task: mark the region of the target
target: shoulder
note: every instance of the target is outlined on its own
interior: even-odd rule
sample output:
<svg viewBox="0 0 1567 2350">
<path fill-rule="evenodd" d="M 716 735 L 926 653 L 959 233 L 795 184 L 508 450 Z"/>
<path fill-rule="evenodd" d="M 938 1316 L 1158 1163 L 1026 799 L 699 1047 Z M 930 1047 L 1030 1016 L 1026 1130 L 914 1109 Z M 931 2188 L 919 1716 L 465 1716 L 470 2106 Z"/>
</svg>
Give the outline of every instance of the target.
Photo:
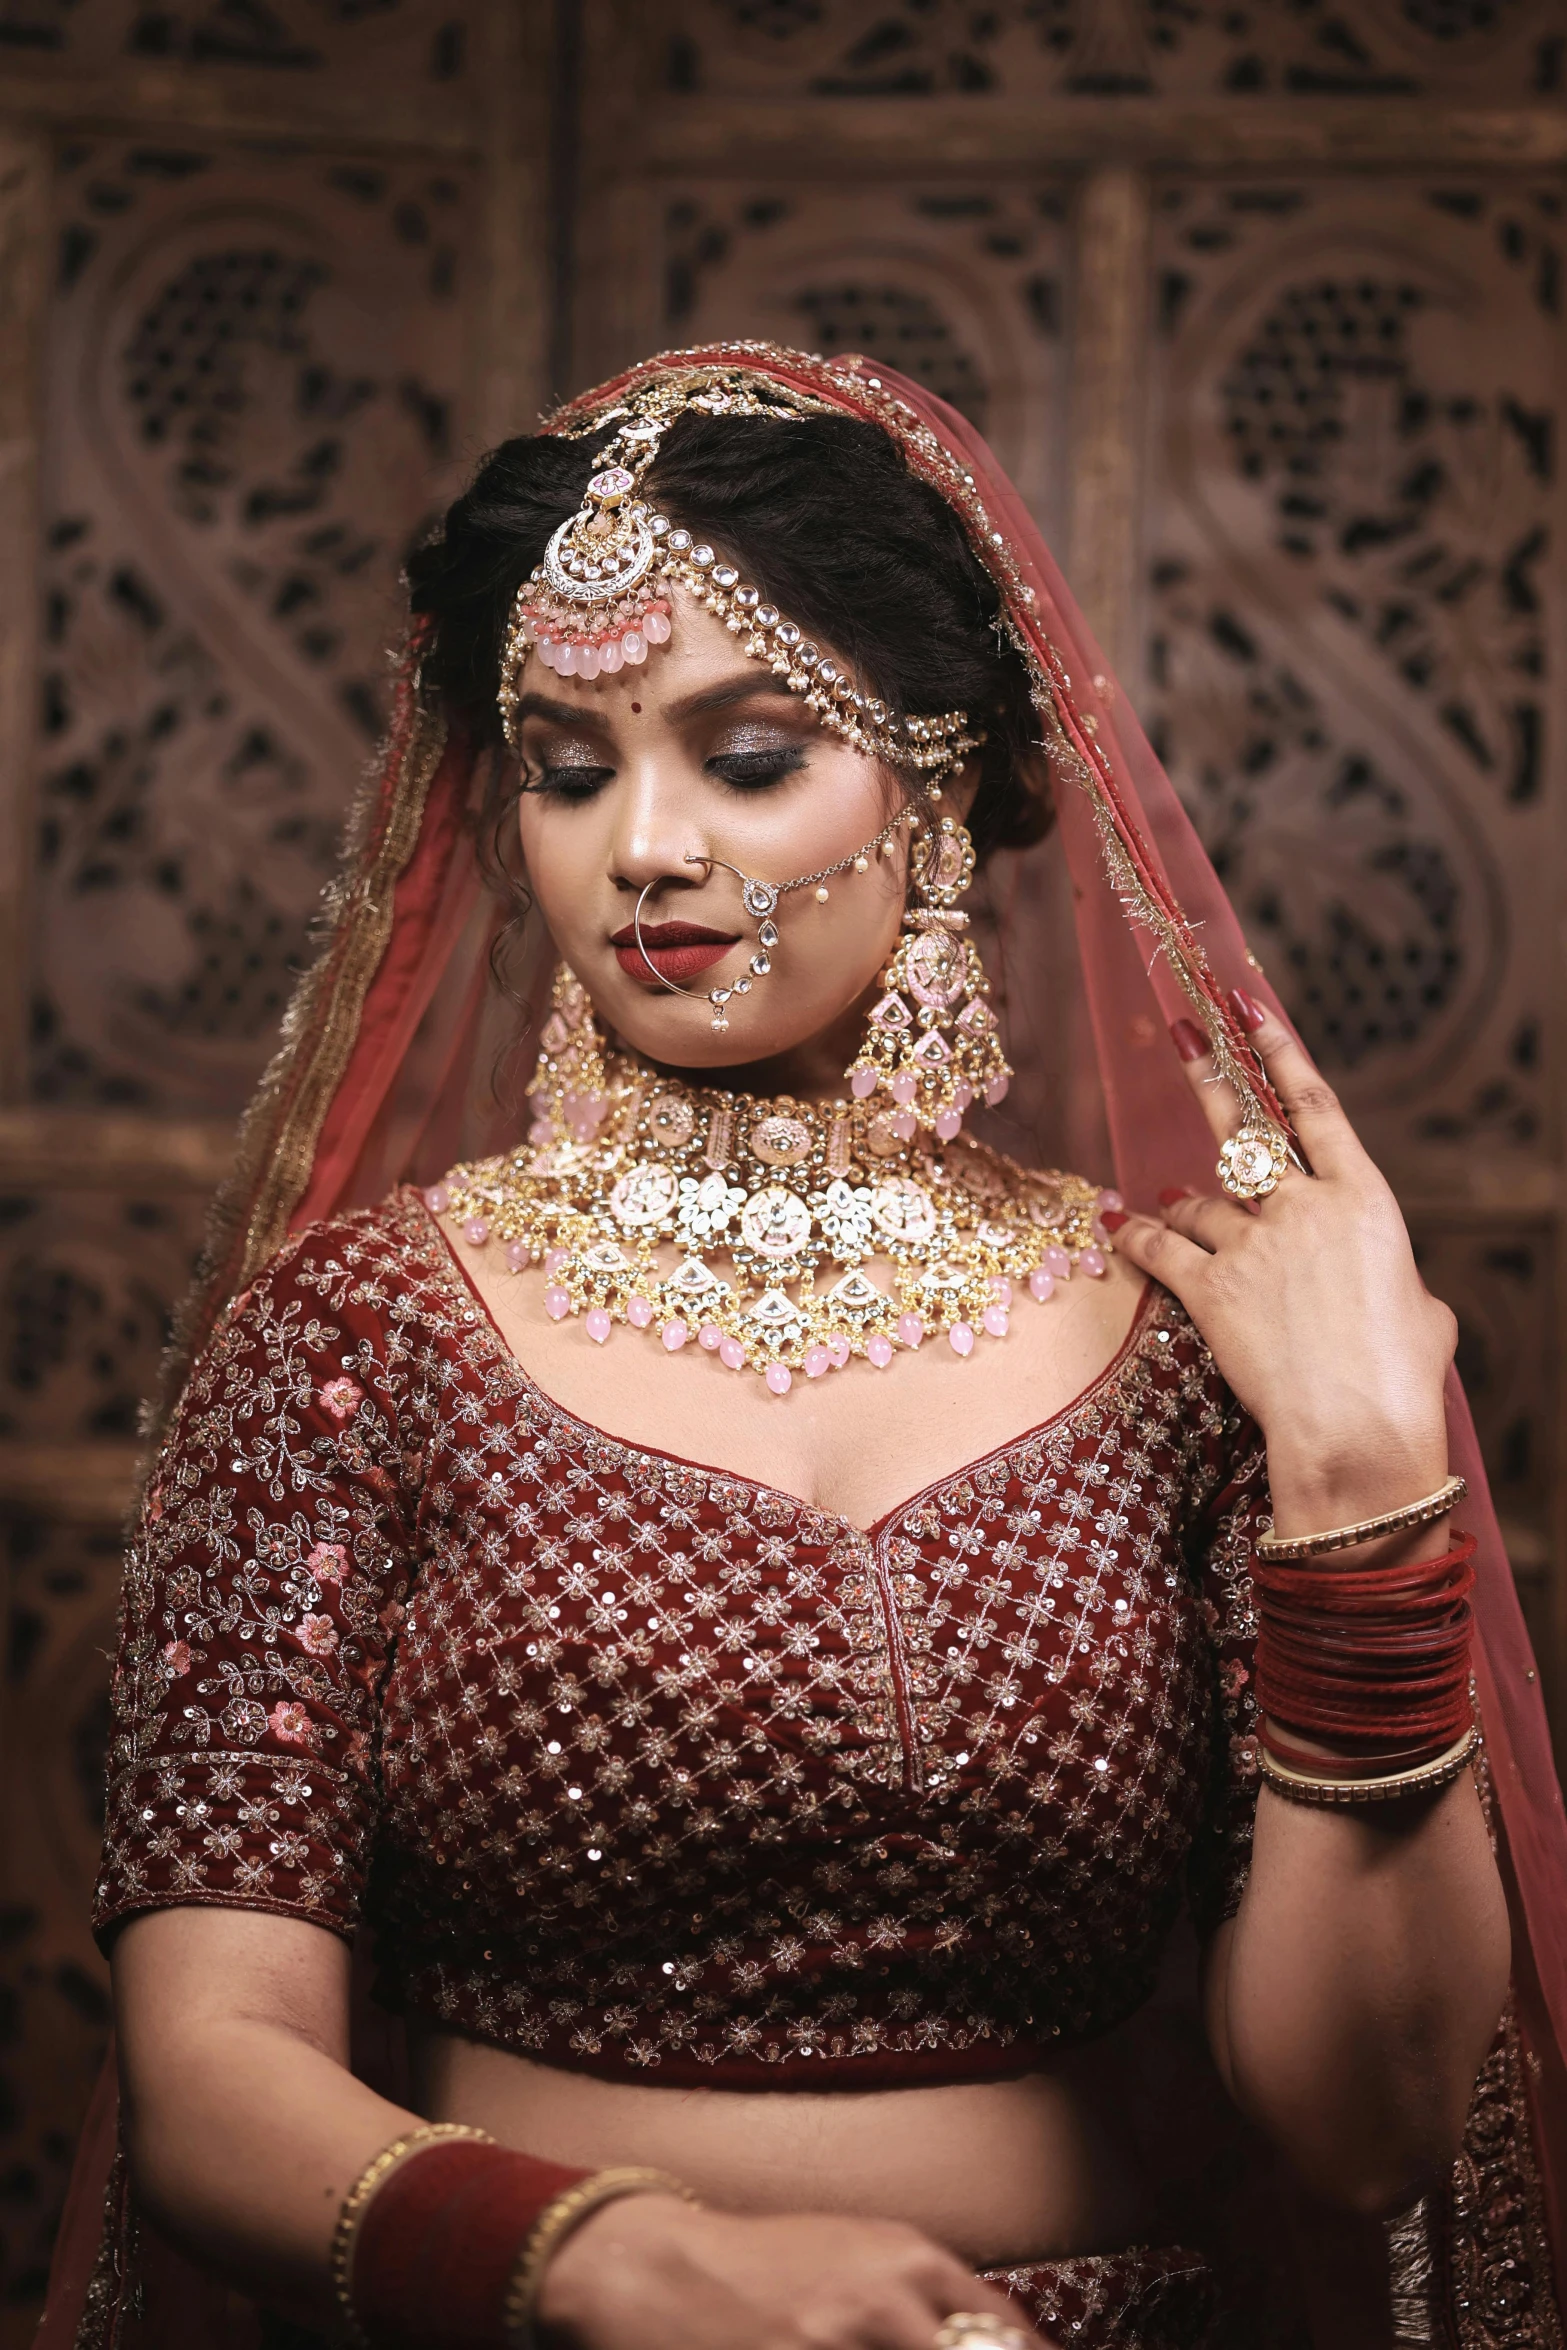
<svg viewBox="0 0 1567 2350">
<path fill-rule="evenodd" d="M 288 1239 L 229 1303 L 192 1365 L 176 1418 L 187 1425 L 214 1404 L 267 1406 L 272 1396 L 316 1390 L 325 1409 L 339 1414 L 362 1396 L 375 1396 L 397 1417 L 410 1406 L 433 1368 L 470 1332 L 476 1309 L 443 1238 L 417 1191 L 403 1186 L 378 1204 L 308 1225 Z"/>
<path fill-rule="evenodd" d="M 451 1307 L 451 1262 L 437 1227 L 417 1191 L 403 1185 L 375 1205 L 312 1223 L 289 1237 L 224 1309 L 215 1335 L 274 1313 L 283 1305 L 308 1306 L 363 1327 L 391 1314 L 401 1316 L 422 1306 L 437 1315 Z"/>
</svg>

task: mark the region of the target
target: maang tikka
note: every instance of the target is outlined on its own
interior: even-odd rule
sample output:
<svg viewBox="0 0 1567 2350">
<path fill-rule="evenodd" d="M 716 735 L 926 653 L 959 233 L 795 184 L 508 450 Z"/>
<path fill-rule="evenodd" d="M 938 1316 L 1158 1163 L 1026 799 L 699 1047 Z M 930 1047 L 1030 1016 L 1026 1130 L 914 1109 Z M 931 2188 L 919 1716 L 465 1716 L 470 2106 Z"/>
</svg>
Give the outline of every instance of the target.
<svg viewBox="0 0 1567 2350">
<path fill-rule="evenodd" d="M 854 1097 L 865 1101 L 881 1087 L 890 1094 L 910 1136 L 919 1124 L 949 1142 L 959 1131 L 964 1111 L 977 1099 L 993 1107 L 1003 1099 L 1012 1075 L 989 1002 L 989 984 L 965 914 L 955 904 L 972 882 L 976 861 L 972 838 L 960 820 L 945 816 L 923 824 L 911 843 L 908 899 L 899 944 L 883 975 L 883 994 L 870 1014 L 865 1041 L 847 1076 Z"/>
<path fill-rule="evenodd" d="M 915 776 L 924 787 L 939 786 L 985 738 L 964 710 L 901 716 L 811 639 L 702 537 L 659 513 L 639 491 L 669 428 L 686 412 L 792 421 L 819 408 L 816 402 L 797 403 L 736 369 L 703 369 L 646 386 L 579 429 L 575 436 L 602 439 L 580 508 L 551 535 L 543 560 L 517 590 L 503 643 L 497 701 L 507 743 L 519 749 L 523 670 L 531 653 L 556 674 L 595 678 L 646 662 L 650 649 L 670 641 L 675 613 L 671 591 L 681 588 L 728 628 L 744 655 L 761 663 L 803 699 L 819 723 L 855 749 Z"/>
</svg>

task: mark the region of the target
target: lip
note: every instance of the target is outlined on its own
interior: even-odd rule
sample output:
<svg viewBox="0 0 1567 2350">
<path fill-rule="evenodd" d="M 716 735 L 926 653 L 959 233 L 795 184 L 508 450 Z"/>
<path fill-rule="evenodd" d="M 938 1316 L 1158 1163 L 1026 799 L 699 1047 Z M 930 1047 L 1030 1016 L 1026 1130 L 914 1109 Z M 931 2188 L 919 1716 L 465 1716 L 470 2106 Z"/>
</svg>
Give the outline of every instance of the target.
<svg viewBox="0 0 1567 2350">
<path fill-rule="evenodd" d="M 609 939 L 623 973 L 650 988 L 656 983 L 648 961 L 660 979 L 681 985 L 721 961 L 738 942 L 737 937 L 686 921 L 672 921 L 642 926 L 642 938 L 649 960 L 645 962 L 637 947 L 635 926 L 628 924 Z"/>
</svg>

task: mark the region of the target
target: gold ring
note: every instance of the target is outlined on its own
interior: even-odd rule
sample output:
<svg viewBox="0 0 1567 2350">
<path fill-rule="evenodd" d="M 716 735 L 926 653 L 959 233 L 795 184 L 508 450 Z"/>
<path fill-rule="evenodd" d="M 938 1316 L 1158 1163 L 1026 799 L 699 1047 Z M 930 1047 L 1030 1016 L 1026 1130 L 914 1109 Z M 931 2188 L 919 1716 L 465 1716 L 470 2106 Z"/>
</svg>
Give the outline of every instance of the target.
<svg viewBox="0 0 1567 2350">
<path fill-rule="evenodd" d="M 1284 1136 L 1275 1126 L 1246 1126 L 1222 1145 L 1215 1172 L 1222 1187 L 1232 1196 L 1242 1201 L 1265 1197 L 1275 1190 L 1290 1161 L 1290 1149 Z"/>
<path fill-rule="evenodd" d="M 942 2322 L 934 2338 L 932 2350 L 1028 2350 L 1028 2336 L 1025 2330 L 989 2312 L 960 2311 L 949 2314 Z"/>
</svg>

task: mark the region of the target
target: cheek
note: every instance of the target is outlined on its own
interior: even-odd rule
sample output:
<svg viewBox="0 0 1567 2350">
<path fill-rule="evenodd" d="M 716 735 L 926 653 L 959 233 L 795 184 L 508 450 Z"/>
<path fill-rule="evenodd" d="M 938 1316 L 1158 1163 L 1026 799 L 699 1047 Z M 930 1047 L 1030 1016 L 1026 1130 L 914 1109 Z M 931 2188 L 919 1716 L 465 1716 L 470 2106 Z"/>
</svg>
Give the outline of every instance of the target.
<svg viewBox="0 0 1567 2350">
<path fill-rule="evenodd" d="M 575 924 L 587 918 L 595 900 L 591 883 L 603 867 L 586 810 L 565 810 L 575 821 L 561 822 L 562 811 L 525 795 L 518 804 L 517 827 L 526 884 L 553 935 L 564 945 Z"/>
</svg>

